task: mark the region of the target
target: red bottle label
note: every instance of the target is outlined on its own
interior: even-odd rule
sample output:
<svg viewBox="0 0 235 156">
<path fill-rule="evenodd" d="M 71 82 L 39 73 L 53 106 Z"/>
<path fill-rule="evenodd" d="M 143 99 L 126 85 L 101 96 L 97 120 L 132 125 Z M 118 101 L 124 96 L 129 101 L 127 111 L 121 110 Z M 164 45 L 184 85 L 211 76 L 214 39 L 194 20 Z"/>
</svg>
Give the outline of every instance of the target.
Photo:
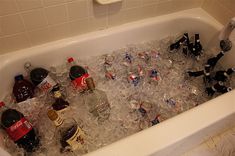
<svg viewBox="0 0 235 156">
<path fill-rule="evenodd" d="M 13 125 L 6 129 L 6 131 L 10 137 L 13 141 L 17 141 L 18 140 L 28 133 L 33 128 L 31 123 L 25 118 L 24 117 L 17 122 L 13 124 Z"/>
<path fill-rule="evenodd" d="M 72 82 L 75 87 L 75 88 L 83 90 L 84 89 L 87 87 L 85 80 L 85 79 L 89 77 L 89 74 L 87 73 L 81 76 L 82 77 L 77 78 L 74 80 Z"/>
<path fill-rule="evenodd" d="M 42 90 L 46 92 L 48 92 L 52 90 L 52 89 L 56 84 L 56 82 L 48 75 L 39 85 L 38 83 L 38 87 Z"/>
</svg>

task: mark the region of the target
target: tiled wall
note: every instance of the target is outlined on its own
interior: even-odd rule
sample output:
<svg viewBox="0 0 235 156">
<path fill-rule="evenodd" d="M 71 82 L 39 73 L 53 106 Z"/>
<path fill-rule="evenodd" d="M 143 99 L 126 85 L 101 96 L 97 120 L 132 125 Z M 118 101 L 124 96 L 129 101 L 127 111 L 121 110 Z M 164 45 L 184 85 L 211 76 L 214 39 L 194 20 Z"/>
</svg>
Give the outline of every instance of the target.
<svg viewBox="0 0 235 156">
<path fill-rule="evenodd" d="M 233 17 L 235 17 L 235 0 L 205 0 L 202 6 L 203 9 L 207 11 L 207 12 L 213 16 L 220 22 L 223 24 L 225 24 Z"/>
<path fill-rule="evenodd" d="M 102 6 L 92 1 L 94 0 L 0 0 L 0 54 L 37 45 L 56 40 L 96 30 L 103 29 L 113 26 L 136 20 L 182 10 L 201 6 L 203 0 L 123 0 L 123 2 L 110 5 Z"/>
</svg>

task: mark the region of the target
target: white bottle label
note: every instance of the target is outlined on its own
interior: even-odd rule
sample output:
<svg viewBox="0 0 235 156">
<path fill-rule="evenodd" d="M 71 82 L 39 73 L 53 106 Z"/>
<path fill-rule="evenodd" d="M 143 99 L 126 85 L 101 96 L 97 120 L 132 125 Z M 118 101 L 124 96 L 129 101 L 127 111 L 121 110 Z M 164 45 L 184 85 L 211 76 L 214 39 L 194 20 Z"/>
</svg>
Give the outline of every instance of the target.
<svg viewBox="0 0 235 156">
<path fill-rule="evenodd" d="M 46 92 L 48 92 L 52 90 L 52 89 L 56 84 L 56 82 L 48 75 L 38 86 L 40 89 Z"/>
<path fill-rule="evenodd" d="M 82 147 L 84 143 L 84 136 L 85 136 L 83 131 L 78 127 L 77 128 L 77 129 L 73 136 L 67 140 L 66 141 L 71 147 L 72 150 L 76 150 L 82 148 Z"/>
</svg>

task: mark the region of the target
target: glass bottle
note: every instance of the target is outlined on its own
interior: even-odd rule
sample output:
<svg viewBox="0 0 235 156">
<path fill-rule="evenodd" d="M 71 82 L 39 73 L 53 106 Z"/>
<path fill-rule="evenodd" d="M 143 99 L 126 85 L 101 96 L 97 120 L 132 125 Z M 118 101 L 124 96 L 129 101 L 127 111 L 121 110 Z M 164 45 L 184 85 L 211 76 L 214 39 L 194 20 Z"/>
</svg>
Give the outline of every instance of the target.
<svg viewBox="0 0 235 156">
<path fill-rule="evenodd" d="M 98 118 L 98 121 L 102 121 L 101 122 L 109 118 L 110 112 L 110 105 L 107 96 L 104 91 L 99 90 L 95 88 L 95 85 L 92 77 L 88 77 L 90 78 L 86 78 L 86 81 L 88 89 L 85 95 L 84 96 L 84 101 L 87 106 L 88 106 L 89 112 L 93 114 L 94 116 Z"/>
<path fill-rule="evenodd" d="M 13 94 L 17 103 L 22 102 L 26 100 L 34 97 L 34 87 L 32 83 L 24 79 L 23 75 L 20 74 L 20 75 L 15 76 L 15 82 L 13 88 Z"/>
<path fill-rule="evenodd" d="M 225 82 L 229 77 L 231 74 L 235 72 L 235 68 L 231 68 L 227 69 L 227 71 L 221 70 L 216 72 L 215 76 L 213 78 L 214 80 L 219 81 Z"/>
<path fill-rule="evenodd" d="M 210 82 L 211 82 L 210 69 L 211 68 L 210 65 L 206 64 L 204 68 L 204 70 L 198 71 L 192 72 L 194 71 L 187 71 L 188 75 L 191 77 L 196 77 L 204 75 L 204 77 L 203 78 L 205 83 Z"/>
<path fill-rule="evenodd" d="M 82 91 L 85 89 L 86 89 L 86 84 L 85 79 L 90 76 L 89 75 L 86 69 L 81 66 L 77 65 L 72 57 L 67 60 L 68 62 L 69 76 L 72 82 L 75 87 L 76 88 Z"/>
<path fill-rule="evenodd" d="M 48 116 L 51 121 L 53 121 L 56 127 L 56 133 L 55 135 L 57 140 L 56 141 L 60 142 L 62 149 L 61 147 L 61 152 L 72 151 L 82 149 L 83 147 L 85 135 L 83 131 L 79 126 L 75 119 L 71 118 L 62 119 L 57 113 L 55 110 L 49 110 L 47 113 Z"/>
<path fill-rule="evenodd" d="M 53 109 L 58 112 L 62 112 L 69 106 L 69 102 L 66 101 L 62 95 L 62 93 L 61 93 L 59 85 L 55 86 L 52 90 L 53 96 L 55 100 L 55 101 L 52 105 Z"/>
<path fill-rule="evenodd" d="M 30 78 L 33 84 L 42 90 L 46 92 L 50 92 L 53 88 L 53 87 L 57 85 L 57 84 L 49 75 L 49 71 L 45 69 L 40 67 L 35 67 L 37 68 L 32 67 L 31 63 L 28 62 L 24 64 L 25 68 L 28 72 L 30 74 Z"/>
<path fill-rule="evenodd" d="M 184 34 L 180 39 L 175 42 L 176 43 L 171 44 L 169 48 L 170 48 L 170 51 L 174 50 L 175 48 L 176 50 L 179 49 L 182 44 L 187 40 L 187 36 Z"/>
<path fill-rule="evenodd" d="M 209 96 L 213 96 L 215 92 L 221 93 L 223 93 L 221 94 L 226 93 L 232 90 L 232 88 L 230 87 L 226 87 L 223 82 L 220 81 L 218 82 L 214 85 L 210 87 L 208 87 L 207 86 L 206 91 L 208 95 Z"/>
<path fill-rule="evenodd" d="M 30 152 L 32 152 L 36 150 L 36 149 L 39 145 L 39 139 L 35 132 L 35 131 L 31 123 L 26 119 L 22 113 L 14 109 L 8 108 L 5 106 L 4 102 L 0 102 L 0 106 L 2 110 L 3 109 L 1 116 L 1 124 L 4 129 L 12 140 L 20 147 L 22 147 L 25 151 Z"/>
<path fill-rule="evenodd" d="M 210 65 L 211 68 L 213 69 L 219 60 L 224 56 L 225 52 L 223 51 L 222 51 L 214 57 L 211 58 L 207 60 L 207 64 Z"/>
<path fill-rule="evenodd" d="M 196 55 L 195 56 L 201 55 L 203 51 L 202 44 L 201 46 L 199 34 L 195 34 L 195 47 Z"/>
</svg>

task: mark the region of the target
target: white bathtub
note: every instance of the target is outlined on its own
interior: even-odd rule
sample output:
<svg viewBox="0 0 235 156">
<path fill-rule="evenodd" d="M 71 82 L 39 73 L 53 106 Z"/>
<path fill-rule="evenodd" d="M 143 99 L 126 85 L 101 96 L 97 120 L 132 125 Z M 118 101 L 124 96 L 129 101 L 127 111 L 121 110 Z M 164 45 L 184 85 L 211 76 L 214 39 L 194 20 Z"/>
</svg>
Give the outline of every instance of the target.
<svg viewBox="0 0 235 156">
<path fill-rule="evenodd" d="M 13 77 L 18 73 L 24 73 L 23 64 L 27 61 L 33 62 L 34 65 L 46 66 L 59 64 L 64 61 L 69 56 L 80 57 L 103 54 L 124 46 L 129 43 L 137 43 L 150 40 L 160 39 L 169 35 L 187 31 L 190 33 L 200 32 L 201 39 L 206 48 L 213 46 L 218 45 L 218 32 L 223 26 L 201 9 L 192 9 L 171 14 L 139 21 L 108 29 L 54 42 L 6 54 L 0 56 L 0 71 L 1 75 L 0 80 L 0 99 L 6 94 L 5 90 L 11 90 L 13 83 Z M 141 156 L 145 155 L 168 156 L 177 156 L 188 150 L 210 136 L 222 130 L 235 125 L 235 90 L 230 92 L 190 110 L 168 120 L 148 129 L 135 134 L 91 153 L 86 154 L 90 156 Z M 226 66 L 235 66 L 235 51 L 230 51 L 223 60 Z"/>
</svg>

